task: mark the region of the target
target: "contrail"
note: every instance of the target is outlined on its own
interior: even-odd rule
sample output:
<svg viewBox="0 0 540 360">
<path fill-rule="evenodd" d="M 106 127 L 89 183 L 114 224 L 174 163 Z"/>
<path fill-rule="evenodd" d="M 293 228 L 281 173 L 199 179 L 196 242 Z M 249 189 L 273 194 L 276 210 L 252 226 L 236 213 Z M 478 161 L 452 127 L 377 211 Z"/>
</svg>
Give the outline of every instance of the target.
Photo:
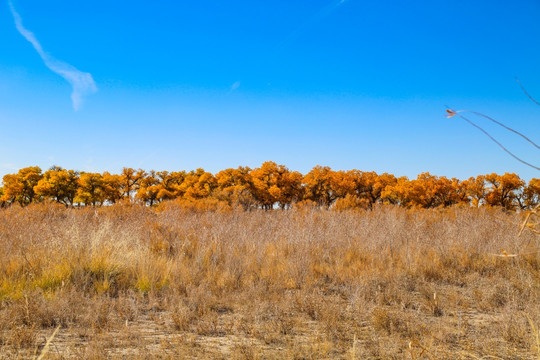
<svg viewBox="0 0 540 360">
<path fill-rule="evenodd" d="M 29 41 L 42 59 L 45 65 L 52 71 L 64 78 L 72 87 L 72 91 L 71 98 L 74 110 L 76 111 L 80 109 L 83 96 L 97 91 L 97 87 L 90 73 L 81 72 L 71 65 L 56 59 L 44 51 L 41 45 L 33 33 L 24 27 L 20 16 L 15 9 L 11 1 L 8 1 L 14 19 L 16 28 L 21 35 L 28 41 Z"/>
</svg>

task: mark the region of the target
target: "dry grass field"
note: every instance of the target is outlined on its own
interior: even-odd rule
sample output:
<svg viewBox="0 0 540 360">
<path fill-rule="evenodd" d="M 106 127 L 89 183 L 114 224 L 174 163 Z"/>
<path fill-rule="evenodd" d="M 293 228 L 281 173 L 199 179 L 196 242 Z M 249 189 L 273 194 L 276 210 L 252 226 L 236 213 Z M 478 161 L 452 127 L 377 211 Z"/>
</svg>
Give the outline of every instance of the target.
<svg viewBox="0 0 540 360">
<path fill-rule="evenodd" d="M 196 211 L 183 209 L 171 202 L 156 209 L 133 205 L 75 209 L 52 205 L 34 205 L 24 208 L 14 206 L 0 210 L 0 359 L 147 359 L 152 358 L 177 359 L 540 359 L 540 260 L 538 235 L 526 231 L 517 237 L 524 214 L 508 213 L 492 208 L 451 208 L 443 210 L 410 210 L 386 205 L 370 211 L 327 211 L 307 208 L 285 211 Z"/>
</svg>

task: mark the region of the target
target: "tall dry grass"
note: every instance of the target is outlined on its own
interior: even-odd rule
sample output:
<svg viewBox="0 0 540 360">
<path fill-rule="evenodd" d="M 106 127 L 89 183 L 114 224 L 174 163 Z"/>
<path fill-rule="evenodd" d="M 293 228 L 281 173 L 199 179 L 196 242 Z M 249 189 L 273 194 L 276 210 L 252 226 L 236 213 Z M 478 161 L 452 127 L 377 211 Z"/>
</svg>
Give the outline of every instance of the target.
<svg viewBox="0 0 540 360">
<path fill-rule="evenodd" d="M 53 205 L 7 208 L 0 211 L 0 359 L 38 357 L 58 325 L 60 329 L 48 346 L 46 358 L 179 358 L 306 359 L 310 358 L 376 359 L 535 358 L 540 356 L 537 331 L 540 321 L 540 261 L 535 234 L 528 231 L 517 237 L 522 217 L 495 209 L 452 208 L 444 210 L 411 211 L 395 207 L 379 207 L 372 211 L 328 211 L 306 208 L 288 211 L 230 211 L 198 212 L 170 204 L 156 209 L 125 205 L 93 209 L 70 209 Z M 493 256 L 504 252 L 516 257 Z"/>
</svg>

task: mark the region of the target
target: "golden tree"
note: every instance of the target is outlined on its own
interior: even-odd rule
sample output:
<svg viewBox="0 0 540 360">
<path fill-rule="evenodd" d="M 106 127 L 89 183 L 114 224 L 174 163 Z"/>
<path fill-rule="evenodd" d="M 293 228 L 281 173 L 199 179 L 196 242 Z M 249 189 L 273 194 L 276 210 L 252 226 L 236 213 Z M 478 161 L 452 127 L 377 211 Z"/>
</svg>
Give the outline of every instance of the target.
<svg viewBox="0 0 540 360">
<path fill-rule="evenodd" d="M 410 189 L 409 190 L 410 182 L 407 177 L 398 177 L 394 183 L 385 187 L 381 194 L 381 196 L 384 200 L 385 203 L 390 204 L 404 206 L 409 206 L 409 200 L 408 200 Z"/>
<path fill-rule="evenodd" d="M 260 167 L 251 171 L 251 178 L 253 186 L 253 194 L 256 200 L 263 209 L 268 210 L 272 209 L 275 204 L 278 204 L 281 209 L 289 208 L 293 202 L 300 200 L 302 189 L 302 175 L 297 172 L 291 172 L 286 166 L 277 164 L 271 160 L 263 163 Z"/>
<path fill-rule="evenodd" d="M 125 187 L 125 180 L 122 175 L 115 174 L 111 174 L 108 172 L 104 172 L 102 176 L 103 184 L 103 190 L 104 200 L 109 202 L 113 204 L 122 199 L 124 195 Z"/>
<path fill-rule="evenodd" d="M 320 207 L 324 207 L 329 208 L 337 198 L 336 190 L 332 186 L 332 178 L 334 174 L 330 167 L 324 167 L 317 165 L 307 174 L 303 177 L 304 189 L 305 193 L 304 198 L 315 202 Z"/>
<path fill-rule="evenodd" d="M 397 179 L 394 175 L 386 173 L 379 175 L 375 172 L 365 172 L 357 170 L 353 170 L 349 173 L 355 178 L 355 191 L 356 195 L 361 201 L 362 206 L 372 208 L 375 204 L 385 202 L 382 196 L 383 192 L 386 188 L 394 185 L 397 183 Z"/>
<path fill-rule="evenodd" d="M 277 185 L 280 190 L 279 196 L 276 197 L 279 205 L 281 209 L 291 208 L 293 203 L 302 200 L 303 196 L 303 185 L 302 187 L 303 175 L 296 171 L 291 171 L 283 165 L 278 165 L 278 183 Z"/>
<path fill-rule="evenodd" d="M 475 177 L 471 177 L 467 180 L 463 181 L 463 183 L 466 188 L 466 192 L 471 202 L 474 207 L 479 207 L 484 204 L 486 197 L 488 193 L 488 189 L 486 183 L 486 175 L 479 175 Z"/>
<path fill-rule="evenodd" d="M 454 189 L 454 195 L 458 204 L 463 204 L 470 205 L 471 201 L 471 199 L 468 192 L 468 180 L 466 180 L 462 181 L 456 178 L 452 178 L 451 181 L 452 181 L 452 185 Z"/>
<path fill-rule="evenodd" d="M 182 182 L 178 186 L 179 193 L 183 197 L 189 199 L 200 199 L 208 197 L 212 194 L 213 190 L 217 187 L 217 183 L 215 177 L 210 173 L 205 171 L 201 168 L 190 172 L 185 175 Z"/>
<path fill-rule="evenodd" d="M 241 166 L 236 169 L 232 168 L 226 169 L 219 172 L 215 175 L 217 186 L 216 197 L 222 201 L 226 201 L 230 205 L 240 205 L 246 210 L 254 206 L 255 204 L 255 199 L 253 195 L 253 184 L 250 172 L 252 171 L 249 167 L 241 167 Z"/>
<path fill-rule="evenodd" d="M 154 170 L 149 171 L 143 179 L 141 179 L 138 190 L 135 196 L 138 199 L 151 206 L 158 201 L 158 196 L 160 189 L 160 182 L 159 178 L 157 174 Z"/>
<path fill-rule="evenodd" d="M 516 209 L 517 203 L 518 191 L 524 186 L 525 182 L 519 178 L 519 176 L 513 173 L 506 173 L 503 175 L 498 175 L 494 173 L 485 176 L 486 181 L 490 186 L 485 199 L 487 204 L 493 206 L 500 206 L 508 210 Z"/>
<path fill-rule="evenodd" d="M 336 210 L 341 210 L 360 207 L 363 208 L 369 208 L 369 200 L 363 197 L 364 190 L 362 184 L 362 172 L 357 170 L 343 171 L 332 171 L 330 178 L 330 186 L 336 198 L 334 205 Z"/>
<path fill-rule="evenodd" d="M 250 174 L 253 185 L 253 195 L 258 204 L 265 210 L 271 210 L 281 195 L 281 191 L 278 186 L 279 169 L 277 163 L 270 161 L 266 161 L 258 168 L 252 170 Z"/>
<path fill-rule="evenodd" d="M 120 176 L 120 188 L 122 195 L 122 197 L 126 198 L 131 199 L 131 196 L 135 194 L 138 188 L 140 182 L 144 177 L 146 175 L 144 170 L 140 169 L 136 170 L 132 168 L 128 168 L 124 167 Z"/>
<path fill-rule="evenodd" d="M 385 173 L 380 175 L 374 172 L 365 172 L 357 170 L 350 170 L 348 171 L 337 171 L 331 172 L 329 183 L 332 194 L 338 199 L 347 197 L 347 202 L 341 201 L 341 207 L 345 206 L 349 208 L 353 204 L 358 207 L 367 208 L 372 209 L 373 205 L 383 201 L 382 196 L 384 190 L 388 187 L 395 185 L 398 182 L 394 175 Z"/>
<path fill-rule="evenodd" d="M 383 192 L 382 195 L 392 203 L 407 207 L 412 207 L 429 208 L 433 207 L 444 206 L 445 199 L 451 196 L 445 192 L 452 188 L 451 183 L 448 179 L 442 180 L 428 173 L 422 173 L 417 176 L 417 179 L 410 180 L 406 177 L 399 178 L 395 184 L 387 186 Z"/>
<path fill-rule="evenodd" d="M 534 178 L 529 181 L 528 185 L 524 188 L 520 203 L 521 207 L 524 209 L 532 209 L 536 207 L 540 202 L 540 178 Z"/>
<path fill-rule="evenodd" d="M 72 206 L 77 192 L 79 174 L 73 170 L 67 170 L 60 167 L 52 167 L 51 169 L 47 170 L 34 188 L 34 190 L 37 196 L 52 200 L 67 206 Z"/>
<path fill-rule="evenodd" d="M 352 195 L 356 196 L 359 180 L 358 172 L 359 174 L 360 172 L 356 170 L 346 171 L 341 170 L 331 172 L 329 181 L 331 188 L 335 194 L 336 198 L 343 198 L 348 195 Z"/>
<path fill-rule="evenodd" d="M 34 188 L 42 178 L 42 169 L 36 166 L 34 167 L 27 167 L 19 170 L 17 174 L 8 174 L 3 177 L 3 190 L 2 201 L 9 203 L 14 203 L 16 202 L 23 206 L 29 204 L 38 198 L 34 190 Z"/>
<path fill-rule="evenodd" d="M 105 185 L 102 174 L 96 173 L 88 173 L 82 172 L 78 182 L 79 186 L 76 195 L 75 202 L 82 203 L 86 205 L 93 205 L 102 204 L 106 198 Z"/>
<path fill-rule="evenodd" d="M 156 173 L 156 174 L 160 181 L 158 185 L 159 190 L 157 196 L 157 200 L 160 201 L 177 198 L 182 196 L 183 192 L 181 191 L 180 186 L 183 182 L 186 175 L 185 171 L 177 172 L 160 171 Z"/>
<path fill-rule="evenodd" d="M 459 203 L 462 199 L 463 194 L 458 194 L 458 189 L 461 189 L 458 179 L 448 179 L 447 177 L 441 176 L 441 177 L 432 175 L 426 172 L 418 176 L 418 181 L 422 181 L 426 190 L 426 194 L 425 196 L 428 201 L 429 205 L 424 207 L 447 207 Z"/>
</svg>

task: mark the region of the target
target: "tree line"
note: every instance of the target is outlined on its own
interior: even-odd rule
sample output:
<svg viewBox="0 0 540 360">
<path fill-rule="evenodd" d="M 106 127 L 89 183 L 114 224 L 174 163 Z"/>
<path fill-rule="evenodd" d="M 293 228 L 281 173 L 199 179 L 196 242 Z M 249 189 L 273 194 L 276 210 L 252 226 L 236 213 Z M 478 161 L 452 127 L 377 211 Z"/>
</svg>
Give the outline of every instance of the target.
<svg viewBox="0 0 540 360">
<path fill-rule="evenodd" d="M 171 172 L 124 168 L 120 174 L 85 172 L 70 170 L 55 166 L 44 172 L 37 166 L 20 169 L 17 173 L 5 175 L 0 190 L 0 207 L 15 204 L 23 206 L 33 203 L 52 201 L 68 206 L 98 206 L 116 203 L 123 200 L 142 203 L 151 206 L 170 200 L 197 202 L 213 202 L 246 209 L 287 209 L 295 205 L 300 206 L 307 205 L 330 209 L 364 208 L 369 209 L 378 204 L 393 204 L 409 208 L 440 208 L 459 204 L 477 207 L 485 205 L 502 207 L 507 210 L 530 209 L 540 203 L 540 179 L 534 178 L 527 183 L 514 173 L 480 175 L 464 180 L 422 173 L 416 179 L 356 170 L 334 171 L 330 167 L 316 166 L 307 174 L 289 170 L 286 166 L 269 161 L 256 168 L 242 167 L 226 169 L 215 174 L 202 170 Z"/>
</svg>

